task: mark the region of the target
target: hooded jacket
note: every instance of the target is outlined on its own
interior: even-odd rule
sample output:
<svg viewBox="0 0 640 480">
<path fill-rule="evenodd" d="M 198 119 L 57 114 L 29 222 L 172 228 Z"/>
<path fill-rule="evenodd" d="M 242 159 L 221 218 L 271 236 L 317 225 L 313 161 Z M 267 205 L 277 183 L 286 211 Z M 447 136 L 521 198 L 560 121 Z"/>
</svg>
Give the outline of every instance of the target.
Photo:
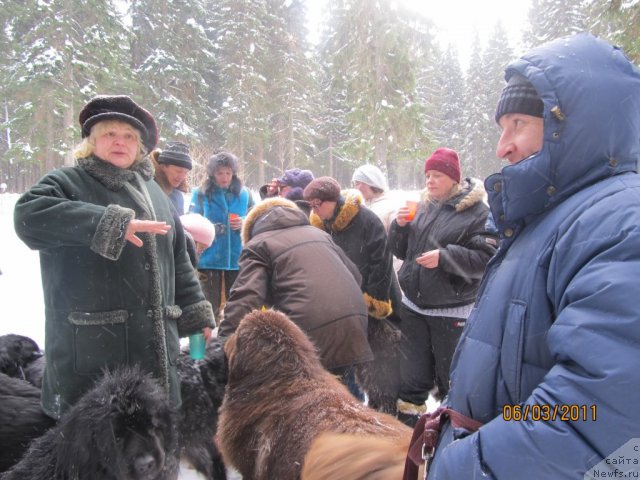
<svg viewBox="0 0 640 480">
<path fill-rule="evenodd" d="M 39 250 L 45 303 L 46 331 L 45 353 L 47 366 L 43 382 L 42 405 L 48 415 L 57 418 L 85 392 L 90 388 L 103 369 L 126 365 L 140 364 L 144 370 L 153 374 L 168 391 L 174 404 L 180 405 L 180 391 L 175 362 L 179 353 L 179 338 L 213 325 L 213 313 L 210 304 L 205 300 L 185 249 L 184 231 L 165 194 L 153 180 L 153 168 L 148 158 L 127 169 L 121 169 L 92 156 L 78 161 L 78 166 L 61 168 L 48 174 L 18 200 L 13 214 L 17 235 L 32 249 Z M 139 248 L 125 240 L 124 234 L 132 218 L 167 222 L 172 228 L 166 235 L 137 234 L 145 244 Z"/>
<path fill-rule="evenodd" d="M 278 197 L 264 200 L 250 211 L 243 226 L 244 247 L 239 262 L 240 270 L 224 309 L 224 319 L 220 326 L 219 336 L 230 336 L 247 313 L 263 307 L 273 308 L 283 312 L 307 333 L 318 349 L 324 366 L 329 369 L 353 365 L 372 360 L 373 356 L 367 340 L 367 314 L 359 283 L 361 278 L 357 268 L 327 234 L 311 226 L 305 214 L 291 201 Z"/>
<path fill-rule="evenodd" d="M 442 308 L 469 305 L 475 300 L 481 278 L 487 263 L 496 250 L 497 240 L 495 235 L 485 231 L 484 227 L 488 213 L 488 208 L 483 202 L 485 192 L 481 183 L 474 179 L 466 179 L 461 185 L 460 191 L 452 197 L 441 203 L 430 202 L 425 192 L 415 218 L 404 227 L 400 227 L 394 219 L 391 225 L 389 240 L 393 253 L 404 262 L 398 273 L 399 282 L 403 292 L 412 303 L 421 308 Z M 437 268 L 426 268 L 416 263 L 416 259 L 425 252 L 440 249 L 440 260 Z"/>
<path fill-rule="evenodd" d="M 392 256 L 387 244 L 386 232 L 380 218 L 364 205 L 363 197 L 358 190 L 348 190 L 340 197 L 335 217 L 324 222 L 315 212 L 310 215 L 311 224 L 329 233 L 333 239 L 345 252 L 358 268 L 362 277 L 362 287 L 369 315 L 377 319 L 385 318 L 391 314 L 392 310 L 391 302 L 392 284 L 395 280 L 392 268 Z"/>
<path fill-rule="evenodd" d="M 506 68 L 506 79 L 517 72 L 532 83 L 544 103 L 544 139 L 541 151 L 489 177 L 485 183 L 494 220 L 502 235 L 501 247 L 488 266 L 475 307 L 466 325 L 453 361 L 448 406 L 485 424 L 474 434 L 445 425 L 429 473 L 428 479 L 522 478 L 582 479 L 586 472 L 640 433 L 640 348 L 640 316 L 637 303 L 640 293 L 637 273 L 640 267 L 640 177 L 635 173 L 640 155 L 640 71 L 616 48 L 586 33 L 553 41 L 535 49 Z M 515 404 L 527 418 L 518 422 L 502 416 Z M 608 472 L 629 471 L 615 459 L 600 465 Z"/>
</svg>

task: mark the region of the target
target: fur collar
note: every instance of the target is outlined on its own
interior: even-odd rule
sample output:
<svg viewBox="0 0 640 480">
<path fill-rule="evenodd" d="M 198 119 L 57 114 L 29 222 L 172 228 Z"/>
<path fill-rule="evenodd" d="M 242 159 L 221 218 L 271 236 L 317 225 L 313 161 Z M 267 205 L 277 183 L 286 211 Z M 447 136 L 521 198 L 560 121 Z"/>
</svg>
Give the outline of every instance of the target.
<svg viewBox="0 0 640 480">
<path fill-rule="evenodd" d="M 459 191 L 452 197 L 445 202 L 445 203 L 455 208 L 456 212 L 461 212 L 485 200 L 486 194 L 483 184 L 480 180 L 468 177 L 460 185 Z M 423 201 L 428 203 L 433 201 L 429 196 L 428 192 L 426 189 L 421 192 L 421 197 Z"/>
<path fill-rule="evenodd" d="M 344 199 L 344 203 L 339 208 L 337 215 L 332 219 L 324 221 L 315 213 L 311 213 L 310 218 L 310 223 L 316 227 L 326 231 L 340 232 L 347 228 L 355 216 L 359 213 L 361 205 L 365 203 L 360 191 L 353 189 L 348 189 L 341 192 L 341 199 Z"/>
<path fill-rule="evenodd" d="M 243 243 L 245 245 L 251 240 L 253 228 L 257 221 L 265 215 L 271 210 L 277 207 L 282 207 L 292 209 L 298 212 L 299 208 L 291 201 L 281 197 L 270 197 L 272 198 L 267 198 L 250 209 L 243 223 L 242 232 L 241 232 Z"/>
<path fill-rule="evenodd" d="M 140 161 L 135 163 L 128 169 L 122 169 L 100 159 L 93 154 L 88 157 L 79 159 L 77 161 L 78 166 L 84 170 L 91 176 L 108 188 L 113 191 L 117 191 L 123 188 L 125 184 L 133 180 L 136 172 L 141 175 L 144 180 L 148 181 L 152 179 L 154 175 L 154 170 L 151 162 L 147 156 Z"/>
</svg>

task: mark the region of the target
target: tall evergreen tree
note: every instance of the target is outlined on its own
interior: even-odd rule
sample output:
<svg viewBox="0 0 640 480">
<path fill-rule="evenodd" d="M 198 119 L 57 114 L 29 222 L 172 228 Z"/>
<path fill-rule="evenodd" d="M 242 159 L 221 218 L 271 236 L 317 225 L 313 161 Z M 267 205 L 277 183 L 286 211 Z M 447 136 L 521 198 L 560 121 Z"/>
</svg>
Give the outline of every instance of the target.
<svg viewBox="0 0 640 480">
<path fill-rule="evenodd" d="M 499 170 L 505 164 L 495 156 L 496 147 L 500 136 L 500 131 L 495 122 L 494 114 L 501 92 L 505 85 L 504 78 L 505 67 L 514 59 L 513 50 L 510 46 L 508 36 L 501 22 L 497 22 L 483 54 L 483 63 L 485 70 L 485 80 L 482 85 L 486 98 L 485 110 L 488 120 L 484 126 L 485 130 L 484 146 L 485 150 L 478 173 L 483 178 Z"/>
<path fill-rule="evenodd" d="M 420 65 L 413 48 L 416 37 L 428 44 L 432 40 L 423 32 L 417 31 L 414 24 L 416 16 L 400 9 L 394 9 L 390 1 L 385 0 L 373 3 L 365 0 L 339 1 L 330 1 L 332 14 L 329 21 L 332 25 L 325 43 L 324 61 L 327 68 L 328 85 L 333 92 L 344 96 L 343 123 L 349 132 L 336 146 L 340 157 L 346 159 L 344 173 L 335 172 L 335 176 L 349 178 L 354 166 L 367 162 L 375 163 L 386 171 L 390 161 L 401 163 L 415 154 L 414 142 L 421 132 L 421 107 L 417 101 L 417 89 L 416 80 Z"/>
<path fill-rule="evenodd" d="M 217 135 L 213 125 L 216 117 L 215 104 L 210 92 L 216 88 L 215 75 L 214 47 L 207 34 L 207 5 L 200 0 L 133 0 L 130 8 L 132 23 L 132 66 L 137 82 L 139 93 L 154 114 L 163 141 L 178 139 L 212 148 Z"/>
<path fill-rule="evenodd" d="M 314 153 L 314 141 L 317 135 L 315 128 L 317 120 L 316 112 L 320 111 L 319 85 L 318 80 L 319 66 L 311 54 L 307 36 L 305 3 L 300 0 L 285 2 L 278 0 L 268 0 L 268 10 L 276 16 L 275 29 L 270 35 L 268 62 L 269 81 L 268 86 L 269 94 L 270 124 L 272 139 L 269 152 L 271 170 L 270 174 L 279 175 L 286 169 L 294 166 L 301 167 L 311 167 Z M 259 171 L 259 181 L 264 181 L 269 176 Z"/>
<path fill-rule="evenodd" d="M 593 0 L 589 6 L 589 30 L 598 35 L 621 47 L 628 56 L 636 65 L 640 65 L 640 0 L 624 2 L 621 0 Z"/>
<path fill-rule="evenodd" d="M 271 134 L 269 124 L 269 88 L 268 71 L 270 35 L 274 20 L 279 23 L 267 10 L 267 3 L 263 0 L 219 0 L 217 8 L 212 12 L 215 34 L 216 57 L 220 68 L 220 82 L 219 87 L 222 93 L 222 104 L 216 123 L 224 138 L 224 148 L 234 152 L 242 161 L 242 168 L 247 168 L 251 174 L 264 162 Z"/>
<path fill-rule="evenodd" d="M 551 40 L 565 36 L 585 30 L 586 26 L 585 5 L 589 0 L 532 0 L 529 12 L 529 26 L 525 30 L 523 37 L 523 44 L 528 48 L 536 46 Z"/>
<path fill-rule="evenodd" d="M 22 171 L 22 180 L 30 184 L 46 171 L 72 160 L 69 152 L 79 137 L 76 122 L 78 108 L 93 94 L 126 89 L 129 76 L 124 74 L 127 63 L 126 32 L 113 1 L 51 0 L 47 2 L 28 0 L 20 3 L 2 0 L 1 8 L 11 8 L 14 16 L 8 36 L 12 58 L 2 65 L 2 77 L 6 79 L 5 92 L 9 100 L 6 105 L 9 119 L 7 123 L 15 138 L 7 155 L 28 169 Z"/>
<path fill-rule="evenodd" d="M 466 106 L 464 120 L 462 124 L 464 137 L 461 158 L 461 165 L 464 175 L 481 178 L 483 174 L 482 166 L 488 150 L 488 143 L 486 139 L 490 115 L 487 109 L 488 102 L 487 93 L 483 86 L 486 81 L 486 68 L 483 60 L 482 47 L 477 30 L 474 36 L 473 48 L 471 53 L 467 75 L 465 100 Z"/>
<path fill-rule="evenodd" d="M 450 44 L 444 52 L 441 60 L 435 69 L 435 82 L 430 83 L 433 98 L 436 103 L 433 120 L 436 125 L 434 136 L 439 146 L 446 146 L 460 152 L 463 146 L 464 140 L 462 126 L 465 108 L 465 81 L 456 50 Z"/>
</svg>

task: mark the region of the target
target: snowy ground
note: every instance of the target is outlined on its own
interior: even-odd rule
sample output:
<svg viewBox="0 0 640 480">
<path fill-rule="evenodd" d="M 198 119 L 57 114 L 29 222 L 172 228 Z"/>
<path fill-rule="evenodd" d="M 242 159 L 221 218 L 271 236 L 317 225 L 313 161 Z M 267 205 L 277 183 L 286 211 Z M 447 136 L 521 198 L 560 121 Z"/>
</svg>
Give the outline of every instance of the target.
<svg viewBox="0 0 640 480">
<path fill-rule="evenodd" d="M 18 194 L 0 194 L 0 269 L 2 273 L 0 277 L 0 334 L 14 333 L 32 337 L 42 348 L 44 344 L 44 307 L 38 253 L 29 249 L 17 238 L 13 225 L 13 208 L 17 199 Z"/>
</svg>

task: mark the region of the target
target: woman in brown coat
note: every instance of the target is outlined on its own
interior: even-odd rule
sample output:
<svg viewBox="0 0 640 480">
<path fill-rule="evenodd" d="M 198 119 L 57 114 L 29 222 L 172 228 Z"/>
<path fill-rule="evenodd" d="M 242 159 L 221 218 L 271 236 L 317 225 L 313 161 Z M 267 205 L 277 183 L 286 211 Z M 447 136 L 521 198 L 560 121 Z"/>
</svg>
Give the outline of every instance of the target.
<svg viewBox="0 0 640 480">
<path fill-rule="evenodd" d="M 239 262 L 240 270 L 224 310 L 224 319 L 220 326 L 219 336 L 230 336 L 247 313 L 264 306 L 282 311 L 306 333 L 318 349 L 323 365 L 333 373 L 340 374 L 353 365 L 372 360 L 373 356 L 367 340 L 367 311 L 360 287 L 360 274 L 355 266 L 325 232 L 311 226 L 305 214 L 291 201 L 281 198 L 270 198 L 257 205 L 247 215 L 242 234 L 244 247 Z"/>
</svg>

